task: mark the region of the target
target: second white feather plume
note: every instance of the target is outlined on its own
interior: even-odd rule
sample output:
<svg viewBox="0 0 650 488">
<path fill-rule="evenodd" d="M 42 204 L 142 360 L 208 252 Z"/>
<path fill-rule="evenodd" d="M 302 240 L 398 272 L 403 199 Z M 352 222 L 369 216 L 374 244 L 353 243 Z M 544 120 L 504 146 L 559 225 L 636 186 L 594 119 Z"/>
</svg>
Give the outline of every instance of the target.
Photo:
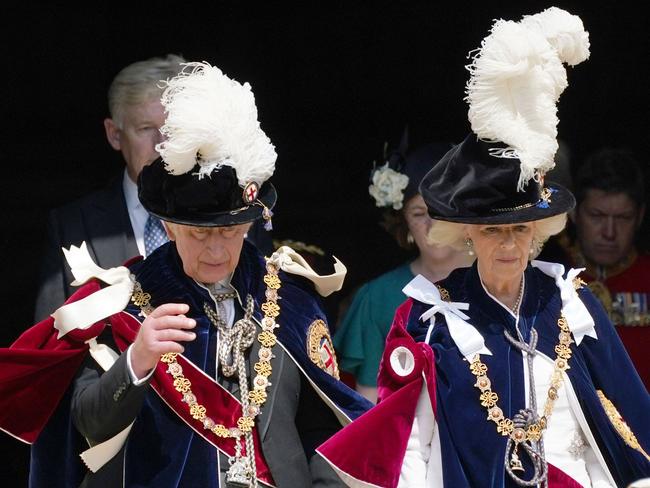
<svg viewBox="0 0 650 488">
<path fill-rule="evenodd" d="M 520 191 L 530 179 L 545 173 L 554 166 L 554 157 L 558 148 L 556 103 L 567 84 L 566 73 L 563 62 L 573 65 L 585 60 L 589 55 L 589 45 L 588 36 L 579 17 L 557 8 L 553 7 L 538 14 L 524 17 L 520 22 L 497 20 L 468 67 L 471 74 L 466 90 L 469 107 L 468 115 L 474 133 L 483 140 L 504 142 L 509 148 L 497 155 L 519 157 L 521 170 L 518 186 Z"/>
</svg>

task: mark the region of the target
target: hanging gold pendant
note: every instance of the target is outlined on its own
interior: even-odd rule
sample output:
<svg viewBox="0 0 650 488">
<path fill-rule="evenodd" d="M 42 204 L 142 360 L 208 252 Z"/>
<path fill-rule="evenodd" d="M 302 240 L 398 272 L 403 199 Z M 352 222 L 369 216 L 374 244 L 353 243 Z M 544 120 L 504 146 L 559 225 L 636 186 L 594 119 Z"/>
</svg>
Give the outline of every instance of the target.
<svg viewBox="0 0 650 488">
<path fill-rule="evenodd" d="M 522 464 L 517 454 L 517 449 L 518 445 L 515 445 L 515 447 L 512 452 L 510 459 L 510 467 L 512 471 L 524 471 L 523 465 Z"/>
</svg>

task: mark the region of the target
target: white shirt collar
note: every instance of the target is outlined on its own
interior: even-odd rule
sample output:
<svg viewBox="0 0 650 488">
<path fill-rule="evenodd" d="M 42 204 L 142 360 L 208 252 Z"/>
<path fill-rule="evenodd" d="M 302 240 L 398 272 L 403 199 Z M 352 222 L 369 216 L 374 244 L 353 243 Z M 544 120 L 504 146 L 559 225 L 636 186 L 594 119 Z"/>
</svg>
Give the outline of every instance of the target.
<svg viewBox="0 0 650 488">
<path fill-rule="evenodd" d="M 125 168 L 124 172 L 122 184 L 124 196 L 134 236 L 138 249 L 141 255 L 145 256 L 144 235 L 144 230 L 148 216 L 148 213 L 139 200 L 138 195 L 138 189 L 136 183 L 132 181 Z"/>
<path fill-rule="evenodd" d="M 123 181 L 122 185 L 128 210 L 139 208 L 143 208 L 138 198 L 138 193 L 137 184 L 133 182 L 128 174 L 127 170 L 125 168 L 123 175 Z"/>
</svg>

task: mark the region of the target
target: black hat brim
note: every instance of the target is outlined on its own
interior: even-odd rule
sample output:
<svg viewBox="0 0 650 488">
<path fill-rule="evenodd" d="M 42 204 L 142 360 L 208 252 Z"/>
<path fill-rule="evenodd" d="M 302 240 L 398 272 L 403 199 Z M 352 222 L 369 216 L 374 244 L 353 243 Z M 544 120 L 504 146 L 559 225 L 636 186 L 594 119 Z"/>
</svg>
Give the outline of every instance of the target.
<svg viewBox="0 0 650 488">
<path fill-rule="evenodd" d="M 171 175 L 165 170 L 163 161 L 159 159 L 150 165 L 143 168 L 138 180 L 139 196 L 140 202 L 149 213 L 165 221 L 194 226 L 205 227 L 231 226 L 251 222 L 263 217 L 263 211 L 273 209 L 277 199 L 276 188 L 268 181 L 262 184 L 254 201 L 248 203 L 244 199 L 244 189 L 238 185 L 236 175 L 233 169 L 227 166 L 214 171 L 210 176 L 198 177 L 195 170 L 182 175 Z"/>
<path fill-rule="evenodd" d="M 163 220 L 180 224 L 202 227 L 216 227 L 237 225 L 252 222 L 262 217 L 264 208 L 261 204 L 269 209 L 273 208 L 277 200 L 277 193 L 275 188 L 270 182 L 266 182 L 262 187 L 258 199 L 258 203 L 254 203 L 240 208 L 223 212 L 196 212 L 184 215 L 180 214 L 171 214 L 144 207 L 152 214 Z"/>
<path fill-rule="evenodd" d="M 457 216 L 446 216 L 430 214 L 433 219 L 444 221 L 467 224 L 492 225 L 515 224 L 535 221 L 544 219 L 570 211 L 575 207 L 575 199 L 572 193 L 567 189 L 559 184 L 551 182 L 546 182 L 545 187 L 551 189 L 552 193 L 548 202 L 541 200 L 533 204 L 528 204 L 519 208 L 493 209 L 488 209 L 489 213 L 479 215 Z"/>
<path fill-rule="evenodd" d="M 469 133 L 462 142 L 451 149 L 439 160 L 421 181 L 420 190 L 432 219 L 469 224 L 510 224 L 536 221 L 567 212 L 575 206 L 575 200 L 571 192 L 561 185 L 544 181 L 544 178 L 531 178 L 521 187 L 521 162 L 515 154 L 499 155 L 509 148 L 501 142 L 479 140 L 475 134 Z"/>
</svg>

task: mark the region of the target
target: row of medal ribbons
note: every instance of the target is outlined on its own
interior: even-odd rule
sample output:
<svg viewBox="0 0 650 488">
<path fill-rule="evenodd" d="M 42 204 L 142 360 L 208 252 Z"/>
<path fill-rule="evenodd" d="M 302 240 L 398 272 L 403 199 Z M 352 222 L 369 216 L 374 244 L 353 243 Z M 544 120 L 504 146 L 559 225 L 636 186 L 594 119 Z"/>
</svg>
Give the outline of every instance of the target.
<svg viewBox="0 0 650 488">
<path fill-rule="evenodd" d="M 650 312 L 648 305 L 650 298 L 650 294 L 638 292 L 621 292 L 614 294 L 612 302 L 612 308 L 610 314 L 610 318 L 614 324 L 629 326 L 650 326 Z"/>
</svg>

